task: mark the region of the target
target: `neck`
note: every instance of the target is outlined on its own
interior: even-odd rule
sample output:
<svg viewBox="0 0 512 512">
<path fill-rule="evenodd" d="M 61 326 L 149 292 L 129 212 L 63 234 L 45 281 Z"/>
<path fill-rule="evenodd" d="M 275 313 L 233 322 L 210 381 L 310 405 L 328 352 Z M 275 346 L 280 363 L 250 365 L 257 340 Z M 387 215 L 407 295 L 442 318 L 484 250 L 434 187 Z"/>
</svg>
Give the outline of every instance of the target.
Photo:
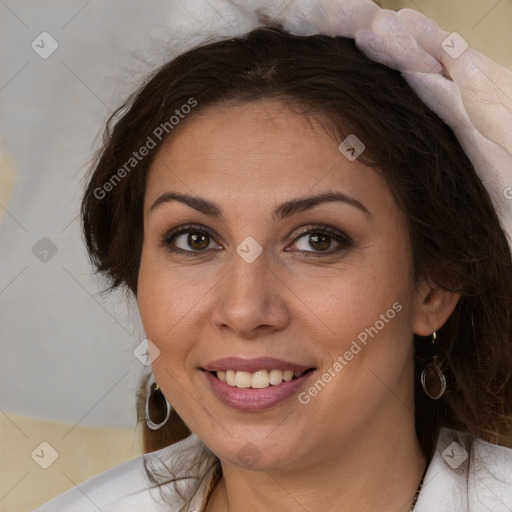
<svg viewBox="0 0 512 512">
<path fill-rule="evenodd" d="M 336 503 L 336 509 L 345 512 L 384 512 L 409 511 L 419 483 L 424 471 L 426 462 L 415 433 L 413 418 L 409 418 L 409 425 L 397 429 L 397 424 L 389 425 L 384 421 L 385 427 L 376 427 L 380 422 L 374 422 L 371 429 L 356 432 L 336 451 L 330 450 L 328 456 L 309 464 L 303 463 L 291 469 L 283 470 L 251 471 L 232 464 L 226 460 L 222 462 L 223 476 L 212 493 L 206 511 L 211 512 L 223 511 L 238 512 L 249 510 L 256 512 L 269 512 L 277 510 L 307 510 L 311 512 L 322 512 L 332 509 L 332 504 Z"/>
</svg>

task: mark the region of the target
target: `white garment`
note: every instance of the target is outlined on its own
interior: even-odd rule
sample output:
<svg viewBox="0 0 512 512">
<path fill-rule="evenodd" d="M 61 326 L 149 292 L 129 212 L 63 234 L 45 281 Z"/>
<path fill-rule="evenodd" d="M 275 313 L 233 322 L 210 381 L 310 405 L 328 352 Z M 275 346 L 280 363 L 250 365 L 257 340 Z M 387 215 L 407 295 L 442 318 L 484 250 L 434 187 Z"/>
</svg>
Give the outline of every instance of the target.
<svg viewBox="0 0 512 512">
<path fill-rule="evenodd" d="M 172 483 L 151 490 L 143 464 L 144 460 L 163 462 L 178 475 L 191 475 L 191 479 L 181 480 L 180 488 L 186 496 L 190 495 L 199 483 L 198 477 L 206 475 L 195 497 L 183 510 L 187 512 L 202 512 L 201 506 L 212 476 L 206 469 L 215 457 L 193 433 L 183 441 L 150 454 L 144 455 L 109 470 L 88 480 L 37 509 L 33 512 L 133 512 L 178 512 L 185 503 L 184 499 L 178 496 Z M 428 468 L 420 495 L 414 510 L 416 512 L 512 512 L 512 449 L 506 448 L 475 439 L 471 452 L 468 446 L 469 435 L 443 428 L 440 433 L 435 453 Z M 209 456 L 201 471 L 196 474 L 186 470 L 188 464 L 203 452 Z M 166 503 L 162 497 L 161 490 L 166 494 L 171 503 Z"/>
<path fill-rule="evenodd" d="M 206 472 L 207 466 L 203 465 L 203 470 L 196 473 L 186 470 L 199 455 L 206 453 L 212 462 L 214 457 L 197 437 L 193 434 L 180 442 L 149 454 L 143 455 L 104 472 L 89 479 L 33 511 L 40 512 L 179 512 L 186 501 L 179 496 L 173 482 L 152 489 L 153 484 L 149 481 L 144 465 L 145 461 L 160 469 L 162 476 L 166 474 L 166 466 L 179 477 L 188 475 L 192 478 L 179 481 L 179 487 L 185 496 L 190 496 L 199 482 L 198 476 L 203 476 Z M 184 508 L 184 512 L 201 512 L 202 502 L 207 490 L 207 485 L 212 478 L 209 474 L 188 506 Z M 162 496 L 166 497 L 167 503 Z"/>
</svg>

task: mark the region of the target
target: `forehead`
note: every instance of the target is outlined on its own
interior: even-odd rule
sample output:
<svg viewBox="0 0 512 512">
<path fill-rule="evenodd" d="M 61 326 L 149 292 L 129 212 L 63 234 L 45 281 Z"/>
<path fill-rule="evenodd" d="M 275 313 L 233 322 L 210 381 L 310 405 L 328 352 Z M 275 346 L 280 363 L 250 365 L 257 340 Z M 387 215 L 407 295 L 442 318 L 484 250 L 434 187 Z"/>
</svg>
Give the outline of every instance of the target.
<svg viewBox="0 0 512 512">
<path fill-rule="evenodd" d="M 275 100 L 258 100 L 240 104 L 226 104 L 212 105 L 195 112 L 179 126 L 179 130 L 171 135 L 164 144 L 163 151 L 171 150 L 173 161 L 206 159 L 212 168 L 219 160 L 225 163 L 234 155 L 246 161 L 257 159 L 263 161 L 271 160 L 276 157 L 293 159 L 317 149 L 330 147 L 335 149 L 338 145 L 334 139 L 328 137 L 318 120 L 295 111 Z M 189 153 L 192 145 L 196 151 Z M 304 144 L 306 138 L 308 143 Z"/>
<path fill-rule="evenodd" d="M 274 100 L 261 100 L 238 105 L 214 105 L 191 115 L 167 141 L 159 151 L 151 167 L 146 187 L 146 204 L 153 200 L 167 188 L 193 194 L 221 198 L 243 198 L 247 201 L 286 198 L 333 188 L 348 194 L 370 195 L 379 192 L 385 195 L 388 187 L 380 176 L 357 159 L 351 162 L 338 148 L 340 142 L 324 130 L 319 119 L 292 111 L 286 106 Z"/>
</svg>

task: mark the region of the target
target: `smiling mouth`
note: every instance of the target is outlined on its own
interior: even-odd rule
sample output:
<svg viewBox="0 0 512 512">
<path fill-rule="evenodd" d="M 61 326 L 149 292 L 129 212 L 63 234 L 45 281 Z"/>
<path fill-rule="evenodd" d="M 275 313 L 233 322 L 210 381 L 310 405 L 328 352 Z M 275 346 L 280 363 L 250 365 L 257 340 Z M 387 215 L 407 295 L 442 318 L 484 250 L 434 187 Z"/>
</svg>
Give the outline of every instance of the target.
<svg viewBox="0 0 512 512">
<path fill-rule="evenodd" d="M 314 368 L 310 368 L 303 371 L 298 371 L 275 369 L 268 370 L 264 369 L 253 372 L 231 370 L 221 371 L 221 370 L 208 372 L 218 379 L 231 387 L 251 389 L 264 389 L 273 386 L 278 386 L 284 382 L 288 382 L 295 380 L 309 372 L 314 370 Z"/>
</svg>

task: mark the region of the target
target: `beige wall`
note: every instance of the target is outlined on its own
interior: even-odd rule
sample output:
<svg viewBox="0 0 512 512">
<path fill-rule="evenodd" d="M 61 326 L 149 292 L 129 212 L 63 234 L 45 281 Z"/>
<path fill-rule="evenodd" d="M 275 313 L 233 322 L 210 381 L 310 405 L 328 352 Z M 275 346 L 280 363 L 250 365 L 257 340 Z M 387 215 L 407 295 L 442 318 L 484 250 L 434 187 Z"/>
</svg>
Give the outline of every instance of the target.
<svg viewBox="0 0 512 512">
<path fill-rule="evenodd" d="M 90 477 L 141 454 L 140 434 L 127 429 L 87 427 L 0 412 L 0 495 L 2 512 L 26 512 L 46 502 Z M 45 469 L 38 462 L 44 463 L 53 459 L 55 461 Z M 52 446 L 41 445 L 42 441 Z"/>
<path fill-rule="evenodd" d="M 382 0 L 378 3 L 383 7 L 393 9 L 408 8 L 416 10 L 434 19 L 443 30 L 458 32 L 469 44 L 473 48 L 481 52 L 512 70 L 512 0 Z"/>
</svg>

